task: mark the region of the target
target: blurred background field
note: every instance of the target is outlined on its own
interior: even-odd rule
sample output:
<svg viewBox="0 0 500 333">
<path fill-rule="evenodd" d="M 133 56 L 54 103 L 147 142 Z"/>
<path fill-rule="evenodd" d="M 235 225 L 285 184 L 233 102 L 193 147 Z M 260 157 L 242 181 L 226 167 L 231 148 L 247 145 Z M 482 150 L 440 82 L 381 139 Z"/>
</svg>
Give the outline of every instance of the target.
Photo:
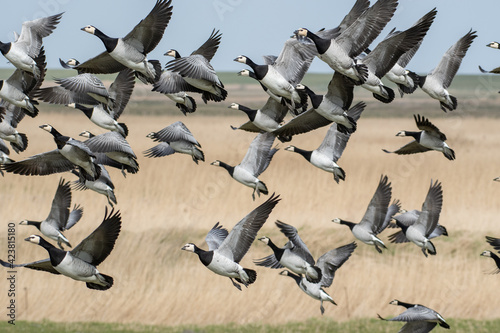
<svg viewBox="0 0 500 333">
<path fill-rule="evenodd" d="M 499 318 L 500 298 L 500 276 L 484 274 L 494 269 L 494 261 L 478 255 L 491 247 L 485 242 L 485 235 L 500 237 L 498 214 L 499 184 L 492 179 L 500 175 L 498 147 L 500 80 L 493 76 L 457 76 L 449 92 L 459 99 L 459 109 L 445 115 L 439 108 L 439 103 L 418 90 L 388 105 L 380 103 L 360 88 L 356 88 L 354 103 L 365 100 L 367 107 L 338 164 L 346 171 L 346 181 L 336 185 L 331 175 L 315 168 L 298 155 L 285 151 L 286 144 L 279 144 L 280 150 L 261 179 L 282 198 L 259 234 L 270 236 L 278 245 L 286 241 L 273 222 L 278 219 L 295 226 L 316 259 L 327 250 L 355 241 L 348 228 L 330 222 L 336 216 L 359 223 L 383 173 L 392 181 L 393 199 L 400 199 L 405 209 L 420 209 L 432 179 L 443 183 L 444 200 L 440 223 L 447 227 L 450 236 L 436 239 L 437 256 L 426 258 L 414 244 L 388 244 L 387 238 L 393 231 L 388 229 L 381 236 L 390 249 L 381 255 L 373 248 L 359 242 L 354 254 L 337 273 L 333 284 L 327 291 L 339 305 L 325 304 L 325 316 L 320 316 L 319 303 L 300 291 L 293 280 L 279 275 L 279 271 L 254 266 L 252 260 L 268 255 L 271 250 L 257 241 L 241 263 L 258 271 L 257 282 L 241 292 L 232 287 L 230 281 L 207 270 L 195 255 L 179 250 L 186 242 L 193 242 L 203 248 L 205 234 L 218 221 L 229 229 L 268 197 L 264 196 L 251 201 L 252 190 L 232 180 L 225 170 L 209 165 L 216 158 L 234 166 L 240 162 L 255 134 L 233 131 L 230 127 L 247 121 L 246 114 L 227 108 L 232 101 L 255 108 L 262 106 L 266 98 L 258 85 L 232 73 L 222 73 L 221 78 L 230 93 L 226 102 L 205 104 L 197 98 L 198 110 L 185 118 L 166 97 L 149 91 L 150 87 L 137 82 L 130 104 L 120 119 L 130 128 L 129 142 L 138 156 L 140 172 L 123 178 L 119 170 L 109 168 L 123 221 L 122 231 L 109 258 L 99 266 L 99 270 L 115 278 L 115 285 L 107 292 L 88 290 L 84 284 L 64 277 L 20 268 L 17 274 L 17 319 L 31 322 L 48 321 L 69 323 L 102 322 L 126 325 L 196 326 L 213 325 L 264 325 L 263 331 L 271 325 L 286 327 L 287 323 L 362 323 L 375 322 L 382 332 L 397 331 L 398 324 L 373 321 L 378 315 L 393 317 L 404 309 L 387 304 L 393 299 L 424 304 L 436 310 L 453 323 L 465 319 L 475 319 L 465 325 Z M 76 178 L 70 173 L 40 177 L 29 177 L 7 174 L 0 179 L 0 203 L 3 229 L 0 233 L 0 257 L 5 259 L 7 224 L 25 219 L 40 220 L 46 218 L 60 176 L 72 181 Z M 15 161 L 55 148 L 52 137 L 37 127 L 48 122 L 62 133 L 76 138 L 81 131 L 102 132 L 78 110 L 42 104 L 38 118 L 22 120 L 19 131 L 28 133 L 29 147 L 24 153 L 10 155 Z M 381 148 L 395 150 L 410 140 L 394 136 L 399 130 L 416 130 L 412 114 L 425 115 L 448 136 L 448 144 L 456 151 L 457 159 L 450 162 L 438 151 L 408 156 L 386 155 Z M 156 144 L 145 136 L 178 120 L 183 121 L 202 145 L 206 161 L 197 166 L 188 156 L 179 154 L 157 159 L 144 158 L 142 152 Z M 88 191 L 73 191 L 73 202 L 85 207 L 82 221 L 65 235 L 76 245 L 102 222 L 107 201 L 104 196 Z M 46 258 L 45 249 L 23 242 L 24 238 L 36 232 L 34 228 L 17 225 L 17 263 Z M 290 144 L 306 149 L 317 149 L 327 131 L 326 127 L 294 138 Z M 308 74 L 304 82 L 318 93 L 323 93 L 331 75 Z M 47 78 L 66 76 L 67 72 L 51 71 Z M 0 293 L 0 306 L 8 302 L 5 288 Z"/>
</svg>

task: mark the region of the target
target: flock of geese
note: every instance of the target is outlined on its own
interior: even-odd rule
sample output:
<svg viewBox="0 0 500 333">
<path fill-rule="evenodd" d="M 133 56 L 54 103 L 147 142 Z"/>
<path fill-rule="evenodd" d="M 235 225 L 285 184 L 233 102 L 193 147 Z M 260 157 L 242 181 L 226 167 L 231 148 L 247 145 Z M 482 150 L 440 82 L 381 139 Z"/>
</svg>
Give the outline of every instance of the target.
<svg viewBox="0 0 500 333">
<path fill-rule="evenodd" d="M 173 48 L 164 54 L 174 58 L 163 68 L 158 60 L 151 60 L 146 57 L 159 43 L 172 15 L 172 0 L 158 0 L 151 12 L 123 38 L 110 37 L 91 24 L 81 29 L 102 41 L 105 51 L 82 63 L 75 59 L 60 62 L 63 67 L 77 72 L 75 76 L 54 80 L 55 85 L 41 88 L 47 70 L 43 40 L 53 32 L 63 15 L 59 14 L 23 23 L 21 32 L 12 43 L 0 43 L 0 51 L 16 69 L 7 80 L 0 80 L 0 171 L 21 175 L 42 175 L 70 172 L 79 178 L 73 182 L 74 189 L 90 189 L 105 196 L 111 206 L 117 204 L 112 181 L 106 167 L 118 168 L 125 175 L 139 172 L 137 157 L 126 139 L 130 128 L 118 120 L 128 103 L 137 79 L 170 98 L 185 116 L 198 108 L 192 93 L 200 94 L 204 103 L 225 101 L 228 94 L 210 63 L 218 48 L 222 34 L 214 29 L 206 42 L 188 56 L 182 56 Z M 301 155 L 314 166 L 332 174 L 335 181 L 345 180 L 346 172 L 337 164 L 366 106 L 362 101 L 352 106 L 354 87 L 359 86 L 370 91 L 375 99 L 383 103 L 391 103 L 396 95 L 393 89 L 382 82 L 383 77 L 395 84 L 401 97 L 420 89 L 437 101 L 444 112 L 455 110 L 459 102 L 447 91 L 469 47 L 477 35 L 471 30 L 450 47 L 433 70 L 423 77 L 405 68 L 416 53 L 436 16 L 437 10 L 433 9 L 404 31 L 393 30 L 373 49 L 368 48 L 391 19 L 398 5 L 398 0 L 379 0 L 370 6 L 369 0 L 358 0 L 337 27 L 314 32 L 302 27 L 286 40 L 279 56 L 264 56 L 264 64 L 258 64 L 243 54 L 233 60 L 251 67 L 237 74 L 256 80 L 268 96 L 266 103 L 256 110 L 233 102 L 228 108 L 244 112 L 249 120 L 233 129 L 257 133 L 241 162 L 234 167 L 218 159 L 210 164 L 224 168 L 235 181 L 253 189 L 252 197 L 270 194 L 268 188 L 259 177 L 267 168 L 278 149 L 273 146 L 275 139 L 288 143 L 294 136 L 326 126 L 331 126 L 318 149 L 310 151 L 290 145 L 284 149 Z M 96 268 L 111 252 L 122 227 L 120 211 L 106 210 L 102 223 L 86 238 L 69 252 L 62 246 L 73 247 L 63 232 L 74 226 L 82 217 L 83 208 L 77 205 L 71 210 L 71 183 L 60 179 L 49 215 L 44 221 L 22 221 L 21 224 L 34 226 L 46 238 L 57 242 L 57 247 L 37 234 L 25 239 L 48 250 L 49 258 L 24 264 L 0 261 L 4 267 L 23 267 L 64 275 L 85 283 L 90 289 L 107 290 L 113 285 L 113 277 L 100 273 Z M 336 217 L 333 222 L 349 227 L 354 237 L 381 253 L 387 247 L 377 235 L 387 228 L 399 228 L 389 239 L 393 243 L 413 242 L 425 256 L 437 254 L 432 238 L 448 235 L 445 227 L 438 223 L 444 194 L 440 181 L 432 181 L 420 210 L 402 211 L 399 199 L 391 202 L 392 188 L 387 176 L 383 174 L 359 224 Z M 335 273 L 349 258 L 357 246 L 355 242 L 330 250 L 315 260 L 294 226 L 276 220 L 276 226 L 287 238 L 286 244 L 280 248 L 266 236 L 258 238 L 272 249 L 271 255 L 254 261 L 256 265 L 282 270 L 279 274 L 293 278 L 302 291 L 321 302 L 320 309 L 324 314 L 324 301 L 336 304 L 324 289 L 332 284 Z M 217 222 L 205 238 L 209 250 L 204 250 L 192 243 L 185 244 L 181 249 L 195 253 L 206 267 L 215 273 L 229 278 L 236 288 L 247 287 L 257 280 L 256 270 L 242 267 L 239 263 L 245 255 L 271 212 L 281 199 L 273 193 L 266 201 L 248 214 L 229 231 Z M 17 154 L 27 149 L 28 136 L 16 130 L 24 116 L 37 117 L 39 102 L 64 105 L 82 111 L 89 120 L 108 132 L 96 135 L 86 130 L 79 135 L 86 139 L 81 141 L 63 134 L 49 124 L 39 126 L 53 136 L 56 149 L 34 155 L 21 161 L 12 160 L 6 141 Z M 177 153 L 190 155 L 196 164 L 205 160 L 201 145 L 181 120 L 146 136 L 159 144 L 143 152 L 146 157 L 161 157 Z M 438 151 L 450 160 L 455 160 L 455 153 L 446 142 L 446 135 L 426 117 L 416 114 L 414 118 L 418 131 L 400 131 L 396 136 L 411 136 L 413 140 L 396 150 L 386 153 L 409 154 Z M 403 306 L 407 311 L 389 320 L 407 322 L 399 332 L 428 332 L 438 325 L 449 328 L 443 317 L 425 306 L 395 300 L 390 303 Z M 325 95 L 318 95 L 301 82 L 311 63 L 317 57 L 328 64 L 334 72 Z M 119 73 L 108 88 L 95 74 Z M 490 250 L 481 255 L 493 258 L 500 272 L 500 258 Z M 500 251 L 500 239 L 487 237 L 487 242 Z"/>
</svg>

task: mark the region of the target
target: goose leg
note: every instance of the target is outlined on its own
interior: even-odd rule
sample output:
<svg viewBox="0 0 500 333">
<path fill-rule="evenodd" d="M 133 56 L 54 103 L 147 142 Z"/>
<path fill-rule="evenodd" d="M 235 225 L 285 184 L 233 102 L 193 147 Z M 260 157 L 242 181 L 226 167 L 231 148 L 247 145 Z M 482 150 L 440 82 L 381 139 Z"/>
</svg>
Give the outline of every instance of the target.
<svg viewBox="0 0 500 333">
<path fill-rule="evenodd" d="M 374 245 L 378 253 L 382 253 L 382 251 L 378 246 L 376 243 L 375 245 Z"/>
<path fill-rule="evenodd" d="M 320 305 L 321 314 L 323 315 L 325 310 L 323 306 L 323 300 L 319 301 L 321 302 Z"/>
<path fill-rule="evenodd" d="M 234 286 L 239 290 L 241 291 L 242 290 L 240 285 L 235 282 L 234 281 L 231 277 L 230 279 L 233 285 Z"/>
<path fill-rule="evenodd" d="M 426 257 L 428 257 L 428 255 L 427 255 L 425 247 L 422 247 L 421 249 L 423 253 L 425 256 Z"/>
</svg>

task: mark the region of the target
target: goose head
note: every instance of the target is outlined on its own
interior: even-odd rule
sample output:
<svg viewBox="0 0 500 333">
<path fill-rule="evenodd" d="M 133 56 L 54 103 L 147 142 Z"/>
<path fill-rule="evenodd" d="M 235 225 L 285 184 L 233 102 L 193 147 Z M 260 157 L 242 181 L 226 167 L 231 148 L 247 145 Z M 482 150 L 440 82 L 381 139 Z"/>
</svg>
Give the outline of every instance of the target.
<svg viewBox="0 0 500 333">
<path fill-rule="evenodd" d="M 90 137 L 94 136 L 91 132 L 87 131 L 84 131 L 82 132 L 78 135 L 86 138 L 92 138 Z"/>
<path fill-rule="evenodd" d="M 180 56 L 179 52 L 173 49 L 171 49 L 167 51 L 164 55 L 166 56 L 170 56 L 175 58 L 179 58 Z"/>
<path fill-rule="evenodd" d="M 219 166 L 221 165 L 221 161 L 217 160 L 213 161 L 210 165 Z"/>
<path fill-rule="evenodd" d="M 331 221 L 335 223 L 341 224 L 341 219 L 339 218 L 335 218 Z"/>
<path fill-rule="evenodd" d="M 247 63 L 248 58 L 246 56 L 242 55 L 239 56 L 234 59 L 234 61 L 242 63 Z"/>
<path fill-rule="evenodd" d="M 296 147 L 292 145 L 290 145 L 286 147 L 285 150 L 288 151 L 294 152 Z"/>
<path fill-rule="evenodd" d="M 491 257 L 491 251 L 483 251 L 480 255 L 480 256 Z"/>
<path fill-rule="evenodd" d="M 308 29 L 304 28 L 301 28 L 297 30 L 296 29 L 295 34 L 302 37 L 306 37 L 308 33 Z"/>
<path fill-rule="evenodd" d="M 401 137 L 405 137 L 406 135 L 406 131 L 400 131 L 395 135 Z"/>
<path fill-rule="evenodd" d="M 97 30 L 94 26 L 90 25 L 88 25 L 82 28 L 81 29 L 81 30 L 91 34 L 95 34 L 96 30 Z"/>
<path fill-rule="evenodd" d="M 194 244 L 192 243 L 188 243 L 186 244 L 180 249 L 183 250 L 191 252 L 195 252 L 195 248 L 196 248 Z"/>
<path fill-rule="evenodd" d="M 390 302 L 389 303 L 389 304 L 394 305 L 399 305 L 399 301 L 396 299 L 395 299 Z"/>
<path fill-rule="evenodd" d="M 19 225 L 28 225 L 28 221 L 26 220 L 24 220 L 20 222 Z"/>
<path fill-rule="evenodd" d="M 231 103 L 231 105 L 227 108 L 230 108 L 238 110 L 240 109 L 240 105 L 236 103 Z"/>
<path fill-rule="evenodd" d="M 38 127 L 48 132 L 51 132 L 53 128 L 51 125 L 47 124 L 44 124 Z"/>
<path fill-rule="evenodd" d="M 496 42 L 492 42 L 486 45 L 486 46 L 497 49 L 500 49 L 500 43 Z"/>
<path fill-rule="evenodd" d="M 67 65 L 72 66 L 77 66 L 81 63 L 79 61 L 73 58 L 69 59 L 66 63 Z"/>
<path fill-rule="evenodd" d="M 35 244 L 40 244 L 41 237 L 36 235 L 32 235 L 27 238 L 24 240 Z"/>
<path fill-rule="evenodd" d="M 270 239 L 269 237 L 265 236 L 262 237 L 257 240 L 261 241 L 267 245 L 269 245 Z"/>
<path fill-rule="evenodd" d="M 244 69 L 237 73 L 237 75 L 242 76 L 246 76 L 250 77 L 251 76 L 250 72 L 251 73 L 248 69 Z"/>
</svg>

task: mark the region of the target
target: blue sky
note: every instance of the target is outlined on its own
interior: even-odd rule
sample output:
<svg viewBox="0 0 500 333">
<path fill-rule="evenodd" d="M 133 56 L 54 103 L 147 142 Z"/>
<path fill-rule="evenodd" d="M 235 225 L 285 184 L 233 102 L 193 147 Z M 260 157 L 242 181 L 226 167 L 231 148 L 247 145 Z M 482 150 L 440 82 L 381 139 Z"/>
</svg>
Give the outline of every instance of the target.
<svg viewBox="0 0 500 333">
<path fill-rule="evenodd" d="M 214 27 L 223 33 L 221 45 L 212 62 L 215 70 L 237 72 L 245 66 L 231 60 L 243 53 L 258 63 L 262 63 L 261 55 L 278 54 L 284 42 L 297 28 L 306 27 L 312 30 L 336 27 L 356 0 L 275 1 L 251 0 L 173 0 L 173 16 L 161 42 L 147 58 L 160 60 L 164 64 L 170 59 L 162 55 L 169 49 L 177 49 L 181 54 L 189 54 L 207 39 Z M 44 41 L 49 69 L 59 67 L 58 58 L 67 59 L 73 57 L 83 61 L 105 50 L 99 39 L 80 30 L 84 26 L 92 24 L 110 36 L 123 37 L 154 7 L 155 0 L 88 0 L 84 1 L 70 0 L 23 0 L 24 10 L 4 6 L 0 29 L 0 41 L 12 41 L 14 30 L 20 32 L 21 22 L 65 11 L 59 27 Z M 491 41 L 500 39 L 500 32 L 497 28 L 500 9 L 500 0 L 467 1 L 461 0 L 401 0 L 396 13 L 372 47 L 394 27 L 400 30 L 406 29 L 432 8 L 437 7 L 438 14 L 420 49 L 408 66 L 412 70 L 423 75 L 435 67 L 446 50 L 470 29 L 477 30 L 478 35 L 462 64 L 459 74 L 478 74 L 478 64 L 488 69 L 500 66 L 500 51 L 484 46 Z M 309 71 L 318 72 L 331 72 L 330 68 L 319 59 L 315 59 Z M 0 67 L 9 67 L 7 60 L 0 58 Z"/>
</svg>

